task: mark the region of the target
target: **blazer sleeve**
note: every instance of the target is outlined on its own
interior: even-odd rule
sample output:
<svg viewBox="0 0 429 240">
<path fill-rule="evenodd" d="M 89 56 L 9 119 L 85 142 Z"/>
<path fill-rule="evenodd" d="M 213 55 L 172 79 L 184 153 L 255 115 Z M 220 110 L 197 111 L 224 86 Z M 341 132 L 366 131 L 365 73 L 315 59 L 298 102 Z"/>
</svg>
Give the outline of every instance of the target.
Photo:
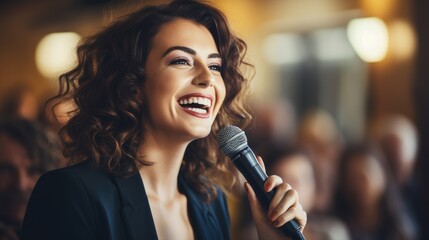
<svg viewBox="0 0 429 240">
<path fill-rule="evenodd" d="M 30 240 L 35 239 L 56 240 L 60 239 L 69 240 L 74 240 L 78 239 L 83 240 L 96 239 L 94 230 L 95 225 L 94 212 L 89 196 L 81 180 L 72 174 L 65 171 L 57 170 L 49 173 L 42 176 L 37 183 L 32 193 L 26 212 L 23 224 L 23 240 Z"/>
</svg>

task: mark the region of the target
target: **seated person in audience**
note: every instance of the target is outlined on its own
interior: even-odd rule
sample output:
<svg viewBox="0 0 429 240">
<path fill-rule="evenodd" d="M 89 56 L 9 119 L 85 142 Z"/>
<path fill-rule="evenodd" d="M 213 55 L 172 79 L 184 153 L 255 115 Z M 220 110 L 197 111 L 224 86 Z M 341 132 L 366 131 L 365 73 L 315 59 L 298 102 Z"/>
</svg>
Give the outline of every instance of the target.
<svg viewBox="0 0 429 240">
<path fill-rule="evenodd" d="M 315 169 L 316 187 L 316 197 L 318 201 L 314 203 L 313 212 L 326 213 L 331 209 L 333 190 L 333 186 L 335 186 L 338 162 L 338 155 L 340 154 L 342 147 L 342 135 L 338 128 L 336 121 L 330 113 L 321 109 L 317 109 L 306 113 L 299 123 L 297 135 L 297 142 L 298 146 L 306 151 L 309 155 Z"/>
<path fill-rule="evenodd" d="M 6 240 L 19 239 L 21 226 L 24 216 L 28 200 L 35 184 L 41 174 L 47 171 L 61 166 L 63 162 L 61 151 L 60 143 L 55 134 L 44 127 L 35 122 L 19 118 L 0 118 L 0 240 Z"/>
<path fill-rule="evenodd" d="M 381 152 L 373 145 L 365 144 L 348 147 L 340 159 L 339 177 L 334 207 L 339 217 L 344 220 L 348 227 L 352 238 L 357 240 L 374 239 L 417 239 L 416 229 L 405 207 L 402 199 L 392 179 L 392 174 L 387 167 L 384 157 Z"/>
<path fill-rule="evenodd" d="M 316 196 L 316 180 L 313 165 L 308 154 L 305 151 L 294 146 L 288 146 L 284 147 L 274 147 L 270 149 L 269 153 L 265 159 L 268 174 L 274 174 L 280 177 L 299 193 L 300 202 L 303 208 L 307 213 L 307 224 L 303 233 L 307 240 L 348 240 L 350 237 L 346 225 L 339 219 L 327 213 L 319 213 L 314 211 L 315 203 L 319 200 Z M 238 221 L 234 234 L 234 239 L 239 240 L 258 240 L 255 226 L 250 214 L 250 209 L 243 194 L 242 204 L 238 208 Z"/>
<path fill-rule="evenodd" d="M 274 174 L 280 176 L 285 181 L 289 183 L 299 194 L 301 203 L 308 216 L 307 227 L 303 230 L 307 240 L 346 240 L 350 239 L 347 228 L 344 223 L 337 218 L 327 213 L 318 213 L 314 211 L 314 207 L 318 199 L 316 196 L 316 186 L 315 169 L 308 154 L 303 150 L 292 146 L 273 151 L 267 159 L 267 170 L 270 174 Z"/>
<path fill-rule="evenodd" d="M 405 200 L 406 206 L 409 210 L 415 222 L 418 223 L 417 218 L 421 208 L 419 202 L 420 201 L 419 192 L 420 187 L 418 183 L 417 176 L 415 169 L 417 161 L 418 139 L 416 127 L 411 120 L 402 115 L 397 114 L 382 117 L 373 122 L 370 134 L 378 144 L 386 157 L 386 161 L 392 171 L 393 179 L 398 186 L 400 193 Z"/>
</svg>

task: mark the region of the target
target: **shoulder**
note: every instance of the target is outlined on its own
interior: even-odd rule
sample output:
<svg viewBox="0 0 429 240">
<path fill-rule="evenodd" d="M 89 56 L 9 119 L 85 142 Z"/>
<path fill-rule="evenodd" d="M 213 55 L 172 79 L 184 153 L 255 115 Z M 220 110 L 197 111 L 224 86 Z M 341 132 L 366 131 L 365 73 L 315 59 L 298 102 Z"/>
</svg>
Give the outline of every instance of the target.
<svg viewBox="0 0 429 240">
<path fill-rule="evenodd" d="M 78 167 L 74 166 L 55 170 L 46 173 L 40 177 L 31 195 L 27 208 L 23 224 L 23 235 L 24 239 L 36 239 L 40 238 L 47 239 L 53 239 L 60 236 L 64 239 L 64 234 L 70 234 L 69 229 L 78 228 L 85 229 L 93 229 L 95 220 L 94 208 L 85 183 L 84 184 L 85 176 L 83 165 L 79 164 Z M 81 233 L 85 230 L 74 232 Z"/>
<path fill-rule="evenodd" d="M 100 169 L 93 167 L 88 160 L 72 166 L 51 171 L 46 173 L 40 177 L 32 193 L 30 200 L 30 204 L 39 206 L 49 204 L 48 202 L 52 202 L 53 206 L 64 207 L 72 206 L 76 207 L 83 206 L 84 203 L 92 207 L 95 203 L 99 205 L 111 205 L 118 197 L 118 189 L 114 179 L 114 176 Z"/>
<path fill-rule="evenodd" d="M 36 206 L 60 206 L 75 205 L 78 201 L 80 205 L 84 202 L 88 202 L 97 195 L 97 191 L 109 189 L 109 185 L 113 185 L 108 174 L 102 171 L 92 167 L 88 161 L 85 161 L 72 166 L 54 170 L 43 174 L 38 180 L 30 198 L 29 207 Z"/>
<path fill-rule="evenodd" d="M 24 239 L 88 239 L 85 237 L 93 238 L 97 224 L 103 217 L 102 211 L 109 206 L 118 205 L 117 189 L 107 173 L 92 167 L 88 162 L 83 162 L 76 165 L 48 172 L 40 177 L 33 191 L 28 204 L 23 224 L 23 231 Z M 67 237 L 63 234 L 70 234 Z M 31 236 L 39 236 L 35 238 Z"/>
<path fill-rule="evenodd" d="M 111 177 L 109 174 L 97 168 L 92 166 L 89 161 L 85 161 L 75 165 L 51 171 L 44 174 L 40 177 L 37 183 L 34 191 L 37 191 L 41 188 L 56 189 L 60 191 L 63 189 L 68 189 L 69 191 L 72 189 L 89 189 L 93 188 L 95 189 L 101 185 L 107 185 L 112 184 Z"/>
<path fill-rule="evenodd" d="M 53 170 L 46 173 L 42 175 L 43 176 L 39 179 L 55 177 L 70 176 L 83 177 L 91 175 L 103 175 L 107 174 L 105 173 L 97 167 L 93 166 L 89 160 L 87 160 L 70 166 Z"/>
</svg>

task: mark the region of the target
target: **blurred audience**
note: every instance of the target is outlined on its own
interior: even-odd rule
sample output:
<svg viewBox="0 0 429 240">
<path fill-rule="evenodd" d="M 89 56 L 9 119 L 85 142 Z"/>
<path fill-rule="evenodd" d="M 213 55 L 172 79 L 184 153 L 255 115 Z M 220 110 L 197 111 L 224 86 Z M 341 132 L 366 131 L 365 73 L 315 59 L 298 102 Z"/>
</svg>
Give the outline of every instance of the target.
<svg viewBox="0 0 429 240">
<path fill-rule="evenodd" d="M 393 179 L 398 186 L 401 194 L 404 199 L 407 209 L 416 223 L 419 212 L 419 187 L 415 168 L 417 160 L 418 139 L 416 127 L 413 122 L 404 116 L 396 114 L 398 115 L 389 115 L 378 119 L 371 124 L 370 129 L 370 135 L 378 144 L 385 155 L 387 163 L 388 163 L 393 175 Z"/>
<path fill-rule="evenodd" d="M 382 152 L 373 145 L 366 143 L 367 144 L 354 145 L 347 148 L 342 155 L 339 165 L 337 188 L 334 209 L 340 218 L 344 220 L 353 239 L 365 240 L 380 239 L 404 240 L 417 239 L 417 233 L 415 224 L 406 210 L 405 206 L 396 186 Z"/>
<path fill-rule="evenodd" d="M 410 187 L 412 188 L 414 183 L 414 177 L 418 144 L 418 139 L 416 127 L 409 119 L 404 116 L 398 115 L 392 115 L 379 119 L 374 125 L 372 131 L 373 138 L 378 142 L 386 156 L 389 164 L 393 172 L 394 179 L 403 191 L 408 192 Z"/>
<path fill-rule="evenodd" d="M 401 187 L 405 187 L 410 181 L 413 175 L 416 162 L 416 158 L 418 145 L 418 139 L 416 127 L 409 119 L 401 115 L 391 115 L 382 118 L 377 121 L 372 128 L 372 134 L 376 141 L 378 142 L 386 156 L 388 163 L 393 171 L 394 179 Z"/>
<path fill-rule="evenodd" d="M 302 205 L 308 214 L 308 221 L 304 234 L 308 240 L 337 239 L 382 240 L 386 239 L 401 240 L 410 240 L 419 239 L 419 225 L 415 215 L 418 211 L 418 188 L 416 184 L 414 171 L 418 145 L 416 128 L 410 120 L 400 115 L 389 116 L 378 120 L 371 127 L 371 140 L 357 145 L 349 145 L 345 150 L 341 134 L 333 117 L 327 111 L 319 110 L 310 112 L 301 119 L 297 132 L 289 130 L 296 125 L 291 105 L 274 103 L 267 105 L 258 105 L 254 108 L 255 124 L 253 129 L 247 132 L 249 144 L 257 154 L 262 156 L 266 164 L 268 174 L 277 174 L 298 191 Z M 235 231 L 234 239 L 241 240 L 258 239 L 252 222 L 247 201 L 244 197 L 236 211 L 239 216 Z M 292 148 L 288 146 L 295 142 L 297 146 Z"/>
<path fill-rule="evenodd" d="M 318 200 L 314 206 L 314 211 L 324 213 L 329 211 L 332 199 L 333 189 L 336 180 L 338 156 L 342 147 L 342 138 L 335 121 L 331 115 L 327 112 L 319 109 L 306 114 L 300 122 L 298 131 L 297 140 L 298 146 L 304 149 L 309 155 L 314 165 L 316 181 L 316 197 Z"/>
<path fill-rule="evenodd" d="M 268 154 L 273 147 L 282 146 L 288 143 L 294 142 L 296 125 L 296 119 L 293 106 L 286 99 L 278 99 L 267 100 L 259 102 L 254 101 L 252 104 L 253 115 L 252 123 L 252 127 L 246 130 L 246 134 L 248 138 L 248 143 L 255 153 L 263 158 Z"/>
<path fill-rule="evenodd" d="M 344 223 L 335 217 L 325 213 L 321 214 L 313 211 L 313 208 L 318 200 L 316 197 L 316 182 L 313 165 L 307 153 L 299 148 L 286 146 L 282 148 L 272 147 L 265 159 L 268 175 L 275 174 L 279 176 L 285 181 L 289 183 L 299 194 L 300 202 L 307 213 L 308 221 L 303 233 L 307 240 L 346 240 L 350 239 L 348 231 Z M 234 239 L 241 240 L 254 240 L 258 239 L 255 227 L 252 221 L 251 215 L 246 196 L 243 194 L 242 204 L 239 207 L 239 222 L 235 231 Z"/>
<path fill-rule="evenodd" d="M 18 85 L 8 91 L 2 102 L 0 106 L 0 116 L 19 116 L 26 119 L 33 120 L 39 119 L 41 111 L 41 109 L 39 101 L 33 92 L 28 87 L 24 86 Z"/>
<path fill-rule="evenodd" d="M 253 99 L 250 105 L 252 105 L 252 125 L 247 129 L 245 129 L 248 143 L 257 156 L 261 156 L 267 162 L 266 156 L 269 155 L 272 149 L 284 145 L 293 141 L 295 136 L 295 130 L 296 126 L 294 109 L 290 103 L 284 99 L 275 98 L 265 101 Z M 257 233 L 253 222 L 246 194 L 243 190 L 245 188 L 241 188 L 236 191 L 238 196 L 237 199 L 229 199 L 229 208 L 231 215 L 232 240 L 249 240 L 258 239 Z M 240 180 L 243 184 L 246 181 L 240 173 Z"/>
<path fill-rule="evenodd" d="M 296 147 L 286 147 L 278 150 L 273 150 L 267 160 L 267 170 L 269 174 L 275 174 L 281 177 L 285 181 L 287 182 L 299 193 L 300 201 L 304 209 L 307 213 L 308 219 L 307 225 L 304 230 L 304 234 L 307 240 L 346 240 L 350 239 L 347 229 L 344 223 L 338 219 L 326 213 L 317 213 L 313 211 L 315 205 L 319 199 L 316 196 L 316 180 L 313 165 L 308 154 Z"/>
<path fill-rule="evenodd" d="M 61 152 L 61 145 L 57 135 L 45 127 L 35 122 L 21 118 L 16 117 L 10 118 L 3 117 L 0 121 L 0 239 L 5 240 L 19 239 L 21 225 L 29 198 L 35 184 L 41 174 L 47 171 L 64 165 L 65 161 Z"/>
</svg>

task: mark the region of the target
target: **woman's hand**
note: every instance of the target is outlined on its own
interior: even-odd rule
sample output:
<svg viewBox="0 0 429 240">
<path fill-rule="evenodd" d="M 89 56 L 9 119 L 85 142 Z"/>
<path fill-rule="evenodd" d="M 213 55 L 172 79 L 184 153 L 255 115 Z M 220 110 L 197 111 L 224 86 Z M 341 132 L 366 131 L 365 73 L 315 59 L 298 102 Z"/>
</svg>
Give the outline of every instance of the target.
<svg viewBox="0 0 429 240">
<path fill-rule="evenodd" d="M 264 185 L 264 190 L 268 192 L 276 188 L 276 192 L 269 206 L 268 212 L 265 211 L 260 204 L 254 191 L 250 184 L 246 182 L 244 186 L 247 192 L 250 206 L 253 218 L 258 234 L 260 240 L 265 239 L 272 240 L 289 239 L 276 228 L 281 226 L 294 218 L 300 226 L 300 230 L 302 233 L 307 221 L 307 216 L 299 201 L 298 193 L 294 190 L 278 176 L 272 175 L 274 176 L 269 176 Z M 266 169 L 260 156 L 256 157 L 264 170 Z"/>
</svg>

